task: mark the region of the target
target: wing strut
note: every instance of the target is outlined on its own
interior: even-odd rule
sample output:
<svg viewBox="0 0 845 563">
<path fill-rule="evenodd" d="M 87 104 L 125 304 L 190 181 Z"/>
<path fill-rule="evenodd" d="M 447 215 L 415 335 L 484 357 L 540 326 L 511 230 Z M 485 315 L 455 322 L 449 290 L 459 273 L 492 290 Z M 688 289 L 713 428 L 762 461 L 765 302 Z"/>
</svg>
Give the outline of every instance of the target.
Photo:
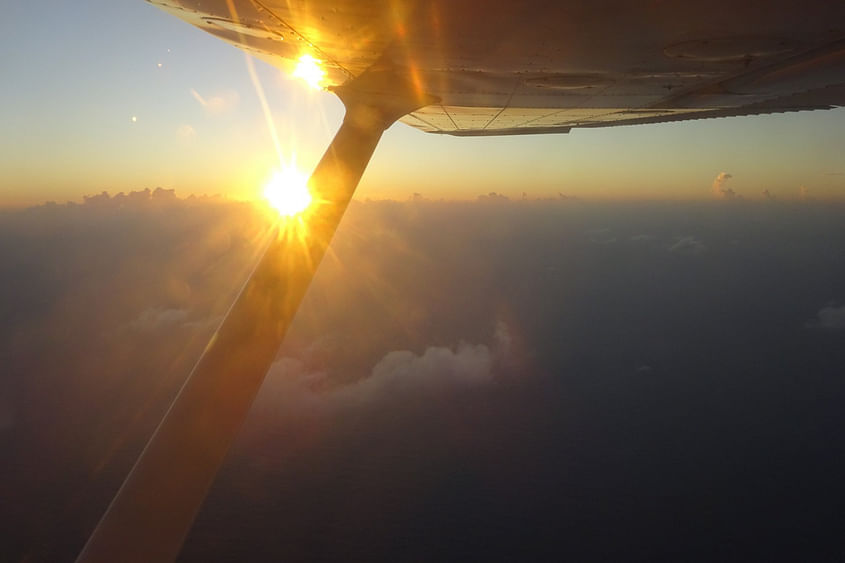
<svg viewBox="0 0 845 563">
<path fill-rule="evenodd" d="M 396 69 L 374 67 L 335 90 L 346 107 L 345 119 L 308 182 L 315 203 L 304 215 L 305 228 L 296 233 L 280 227 L 247 282 L 78 557 L 77 563 L 166 562 L 175 560 L 217 472 L 245 418 L 291 322 L 384 130 L 401 116 L 436 101 L 419 91 Z"/>
</svg>

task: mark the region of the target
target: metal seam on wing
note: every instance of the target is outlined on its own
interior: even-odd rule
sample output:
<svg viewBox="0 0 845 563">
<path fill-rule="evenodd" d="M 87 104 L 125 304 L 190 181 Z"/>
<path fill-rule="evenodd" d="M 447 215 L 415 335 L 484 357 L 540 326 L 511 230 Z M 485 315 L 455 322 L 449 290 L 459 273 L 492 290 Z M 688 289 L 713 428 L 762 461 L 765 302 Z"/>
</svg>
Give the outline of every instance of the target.
<svg viewBox="0 0 845 563">
<path fill-rule="evenodd" d="M 249 0 L 257 9 L 265 12 L 275 19 L 299 38 L 304 41 L 318 53 L 323 60 L 329 62 L 346 74 L 348 78 L 355 78 L 354 74 L 336 60 L 321 49 L 304 35 L 297 30 L 259 0 Z"/>
<path fill-rule="evenodd" d="M 441 104 L 439 107 L 440 107 L 445 114 L 449 119 L 456 131 L 461 129 L 458 125 L 445 106 Z"/>
<path fill-rule="evenodd" d="M 427 125 L 436 131 L 433 132 L 445 132 L 442 128 L 435 125 L 427 120 L 426 120 L 419 116 L 415 111 L 407 115 Z M 407 124 L 410 125 L 412 124 Z"/>
<path fill-rule="evenodd" d="M 487 130 L 490 125 L 509 107 L 512 100 L 517 90 L 520 85 L 520 81 L 516 80 L 508 98 L 502 108 L 484 125 L 483 130 Z"/>
</svg>

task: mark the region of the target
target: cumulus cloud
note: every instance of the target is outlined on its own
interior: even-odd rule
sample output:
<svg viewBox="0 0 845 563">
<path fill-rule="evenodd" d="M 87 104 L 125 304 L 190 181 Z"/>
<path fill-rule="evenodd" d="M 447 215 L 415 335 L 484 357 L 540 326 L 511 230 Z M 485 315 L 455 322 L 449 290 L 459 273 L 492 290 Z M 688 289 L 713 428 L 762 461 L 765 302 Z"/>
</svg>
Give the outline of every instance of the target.
<svg viewBox="0 0 845 563">
<path fill-rule="evenodd" d="M 762 193 L 763 198 L 766 200 L 772 201 L 776 199 L 774 195 L 768 189 L 764 189 Z"/>
<path fill-rule="evenodd" d="M 202 96 L 198 91 L 192 88 L 190 92 L 194 99 L 210 114 L 219 114 L 224 113 L 236 107 L 239 102 L 239 96 L 237 92 L 233 91 L 227 91 L 207 98 Z"/>
<path fill-rule="evenodd" d="M 715 197 L 722 199 L 732 199 L 738 196 L 732 188 L 727 188 L 726 185 L 729 179 L 733 177 L 731 174 L 725 172 L 721 172 L 714 180 L 712 184 L 712 190 Z"/>
<path fill-rule="evenodd" d="M 697 255 L 706 251 L 708 247 L 692 236 L 687 236 L 681 238 L 671 246 L 669 248 L 670 253 L 689 255 Z"/>
<path fill-rule="evenodd" d="M 470 386 L 486 382 L 491 378 L 493 359 L 490 349 L 486 346 L 461 343 L 454 349 L 443 347 L 429 347 L 420 355 L 407 350 L 390 352 L 373 368 L 371 376 L 348 390 L 362 398 L 376 398 L 385 393 L 405 395 L 420 393 L 428 394 L 445 387 Z"/>
<path fill-rule="evenodd" d="M 178 136 L 183 138 L 188 139 L 192 138 L 196 136 L 196 132 L 194 128 L 189 124 L 182 124 L 177 128 L 176 133 Z"/>
<path fill-rule="evenodd" d="M 310 370 L 304 361 L 298 358 L 284 357 L 277 360 L 268 373 L 266 382 L 258 401 L 258 408 L 300 413 L 321 411 L 328 408 L 357 408 L 385 401 L 435 400 L 439 396 L 488 384 L 501 373 L 509 373 L 508 368 L 516 367 L 510 330 L 504 322 L 496 324 L 492 346 L 462 342 L 453 347 L 430 346 L 420 353 L 407 350 L 390 351 L 378 361 L 367 376 L 353 383 L 337 384 L 325 370 Z"/>
<path fill-rule="evenodd" d="M 845 305 L 841 306 L 837 306 L 833 304 L 829 304 L 819 310 L 816 316 L 807 323 L 807 326 L 811 328 L 817 328 L 831 330 L 838 330 L 845 329 Z"/>
</svg>

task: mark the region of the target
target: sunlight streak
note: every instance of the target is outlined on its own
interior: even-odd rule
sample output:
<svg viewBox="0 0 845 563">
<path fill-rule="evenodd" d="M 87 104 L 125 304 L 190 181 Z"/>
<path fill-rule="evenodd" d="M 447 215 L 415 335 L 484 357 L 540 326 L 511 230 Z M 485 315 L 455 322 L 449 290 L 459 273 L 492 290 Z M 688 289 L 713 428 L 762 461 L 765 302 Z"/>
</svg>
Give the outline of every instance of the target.
<svg viewBox="0 0 845 563">
<path fill-rule="evenodd" d="M 268 128 L 270 134 L 276 150 L 279 161 L 282 164 L 282 151 L 274 121 L 264 92 L 255 70 L 253 60 L 249 55 L 245 55 L 246 65 L 257 94 L 258 95 Z"/>
</svg>

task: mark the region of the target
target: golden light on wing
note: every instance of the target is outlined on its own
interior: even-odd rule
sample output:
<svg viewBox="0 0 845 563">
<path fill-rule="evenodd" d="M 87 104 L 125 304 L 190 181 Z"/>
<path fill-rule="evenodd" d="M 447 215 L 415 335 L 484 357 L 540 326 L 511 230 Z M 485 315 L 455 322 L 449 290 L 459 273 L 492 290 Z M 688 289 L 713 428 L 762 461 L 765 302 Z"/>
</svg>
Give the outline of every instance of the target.
<svg viewBox="0 0 845 563">
<path fill-rule="evenodd" d="M 312 197 L 307 185 L 308 177 L 292 165 L 275 172 L 264 188 L 264 196 L 268 201 L 281 215 L 291 217 L 303 212 L 312 203 Z"/>
<path fill-rule="evenodd" d="M 297 65 L 293 73 L 293 76 L 301 79 L 313 89 L 322 89 L 322 82 L 326 75 L 325 71 L 320 65 L 321 61 L 314 58 L 310 54 L 305 54 L 300 57 Z"/>
</svg>

